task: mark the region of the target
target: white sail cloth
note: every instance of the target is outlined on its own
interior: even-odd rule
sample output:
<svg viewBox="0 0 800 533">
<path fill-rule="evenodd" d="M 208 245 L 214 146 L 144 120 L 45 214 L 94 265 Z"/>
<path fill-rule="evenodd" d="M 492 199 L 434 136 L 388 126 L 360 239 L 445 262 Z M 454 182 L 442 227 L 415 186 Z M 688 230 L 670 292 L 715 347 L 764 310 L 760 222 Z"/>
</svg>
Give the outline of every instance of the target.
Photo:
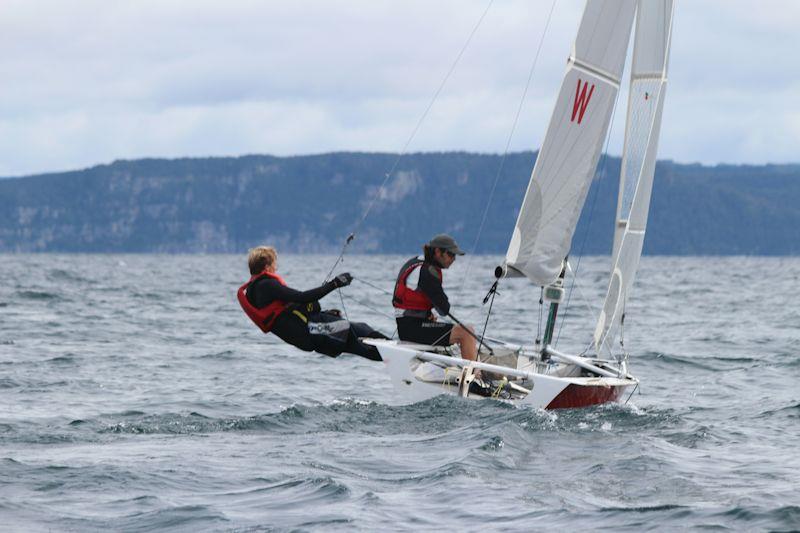
<svg viewBox="0 0 800 533">
<path fill-rule="evenodd" d="M 594 334 L 595 349 L 599 354 L 602 348 L 610 350 L 622 321 L 626 302 L 638 268 L 647 223 L 656 159 L 657 148 L 667 79 L 667 70 L 673 9 L 673 0 L 641 0 L 637 12 L 631 80 L 622 163 L 612 262 L 612 271 L 605 301 Z"/>
<path fill-rule="evenodd" d="M 509 273 L 521 273 L 539 285 L 546 285 L 557 279 L 562 267 L 562 261 L 568 252 L 572 237 L 607 134 L 624 64 L 636 4 L 635 0 L 587 1 L 574 47 L 552 116 L 528 186 L 507 252 L 505 261 Z"/>
</svg>

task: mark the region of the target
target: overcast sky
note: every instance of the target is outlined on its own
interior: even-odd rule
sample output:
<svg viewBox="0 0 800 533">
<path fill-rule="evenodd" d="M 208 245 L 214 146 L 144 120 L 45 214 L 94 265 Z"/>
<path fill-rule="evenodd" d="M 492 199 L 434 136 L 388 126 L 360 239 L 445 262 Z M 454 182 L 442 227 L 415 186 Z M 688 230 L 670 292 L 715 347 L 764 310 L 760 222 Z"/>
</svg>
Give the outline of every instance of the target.
<svg viewBox="0 0 800 533">
<path fill-rule="evenodd" d="M 215 1 L 3 0 L 0 4 L 0 175 L 7 176 L 80 168 L 123 158 L 259 154 L 289 155 L 339 151 L 400 151 L 490 0 L 345 0 Z M 659 156 L 681 162 L 730 163 L 800 162 L 800 31 L 800 0 L 678 0 L 663 128 Z M 413 151 L 456 150 L 503 152 L 553 0 L 495 0 L 409 148 Z M 583 0 L 557 0 L 511 150 L 538 149 L 582 12 Z M 624 105 L 619 105 L 610 152 L 620 153 Z"/>
</svg>

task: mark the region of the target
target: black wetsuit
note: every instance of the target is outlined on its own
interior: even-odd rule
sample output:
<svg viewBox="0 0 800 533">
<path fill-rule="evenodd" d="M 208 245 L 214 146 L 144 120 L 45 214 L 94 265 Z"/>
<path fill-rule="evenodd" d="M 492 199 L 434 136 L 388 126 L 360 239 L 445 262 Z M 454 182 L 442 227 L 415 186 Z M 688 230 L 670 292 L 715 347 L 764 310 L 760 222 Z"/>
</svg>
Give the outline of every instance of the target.
<svg viewBox="0 0 800 533">
<path fill-rule="evenodd" d="M 305 291 L 299 291 L 283 285 L 274 279 L 264 277 L 255 281 L 247 290 L 247 299 L 255 308 L 263 308 L 275 300 L 285 301 L 291 305 L 277 317 L 272 327 L 271 331 L 284 341 L 304 351 L 316 351 L 335 358 L 343 352 L 352 353 L 373 360 L 382 360 L 376 348 L 361 343 L 358 337 L 387 338 L 366 324 L 348 322 L 334 313 L 321 311 L 318 300 L 335 290 L 336 286 L 333 281 L 316 288 Z M 331 328 L 337 332 L 325 332 L 327 323 Z M 309 328 L 314 329 L 313 335 Z"/>
<path fill-rule="evenodd" d="M 450 345 L 450 335 L 453 325 L 449 323 L 434 321 L 429 312 L 411 310 L 404 310 L 401 316 L 397 317 L 398 335 L 401 340 L 431 345 Z M 406 283 L 409 288 L 415 288 L 426 295 L 430 300 L 439 315 L 444 316 L 448 315 L 450 310 L 449 300 L 443 289 L 441 273 L 432 263 L 425 261 L 419 268 L 419 280 L 416 287 L 409 286 L 410 279 L 406 279 Z M 411 265 L 417 258 L 412 258 L 404 264 L 398 275 L 398 279 Z M 408 277 L 413 277 L 414 273 Z"/>
</svg>

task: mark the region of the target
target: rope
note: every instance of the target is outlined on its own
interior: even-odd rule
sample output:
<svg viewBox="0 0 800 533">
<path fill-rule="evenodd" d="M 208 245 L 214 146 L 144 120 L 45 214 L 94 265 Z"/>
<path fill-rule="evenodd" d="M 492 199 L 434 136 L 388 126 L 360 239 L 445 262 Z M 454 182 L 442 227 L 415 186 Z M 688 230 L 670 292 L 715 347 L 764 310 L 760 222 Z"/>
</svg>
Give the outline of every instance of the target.
<svg viewBox="0 0 800 533">
<path fill-rule="evenodd" d="M 460 325 L 465 331 L 469 335 L 476 339 L 480 343 L 479 347 L 480 349 L 480 345 L 485 346 L 491 351 L 491 348 L 483 342 L 482 338 L 479 339 L 475 334 L 470 332 L 464 325 L 459 322 L 451 315 L 447 315 L 455 321 L 455 325 L 454 323 L 453 326 Z M 452 333 L 452 327 L 451 330 L 444 333 L 431 344 L 431 346 L 436 346 L 438 342 L 439 342 Z"/>
<path fill-rule="evenodd" d="M 491 398 L 495 399 L 499 398 L 499 396 L 503 389 L 506 385 L 508 382 L 508 378 L 505 376 L 503 376 L 498 385 L 494 391 L 491 395 Z"/>
<path fill-rule="evenodd" d="M 335 269 L 341 261 L 345 253 L 347 248 L 354 238 L 361 226 L 368 216 L 377 200 L 383 196 L 386 184 L 394 173 L 400 162 L 407 152 L 408 148 L 418 132 L 423 123 L 455 69 L 495 0 L 490 0 L 446 74 L 442 80 L 426 108 L 418 120 L 415 126 L 389 171 L 385 176 L 381 185 L 373 197 L 361 218 L 357 223 L 347 238 L 338 257 L 326 278 L 329 279 Z"/>
<path fill-rule="evenodd" d="M 482 334 L 478 336 L 474 333 L 470 331 L 468 327 L 451 314 L 447 314 L 455 323 L 463 329 L 465 333 L 475 339 L 478 343 L 478 352 L 480 352 L 480 348 L 485 347 L 489 350 L 490 355 L 495 355 L 492 347 L 485 342 L 485 334 L 495 295 L 498 281 L 495 282 L 487 295 L 484 299 L 484 304 L 488 301 L 491 294 L 491 302 Z M 452 332 L 448 331 L 443 334 L 430 345 L 435 345 Z"/>
<path fill-rule="evenodd" d="M 451 331 L 448 331 L 442 335 L 434 341 L 431 345 L 432 346 L 438 345 L 436 344 L 445 338 L 445 337 L 450 335 Z"/>
<path fill-rule="evenodd" d="M 479 343 L 477 350 L 479 352 L 482 347 L 486 347 L 491 355 L 494 355 L 494 352 L 491 346 L 486 343 L 483 337 L 479 337 L 464 324 L 459 320 L 451 313 L 448 313 L 448 317 L 452 319 L 455 323 L 463 329 L 466 334 L 470 336 L 474 339 Z"/>
<path fill-rule="evenodd" d="M 537 50 L 530 68 L 524 89 L 514 117 L 501 160 L 484 210 L 476 237 L 471 250 L 471 258 L 475 254 L 487 217 L 492 202 L 494 197 L 499 179 L 502 174 L 507 157 L 529 88 L 531 84 L 543 43 L 549 27 L 554 9 L 556 0 L 553 0 L 542 35 L 538 44 Z M 465 284 L 470 272 L 473 261 L 470 260 L 462 280 L 458 293 L 460 295 L 463 291 Z"/>
</svg>

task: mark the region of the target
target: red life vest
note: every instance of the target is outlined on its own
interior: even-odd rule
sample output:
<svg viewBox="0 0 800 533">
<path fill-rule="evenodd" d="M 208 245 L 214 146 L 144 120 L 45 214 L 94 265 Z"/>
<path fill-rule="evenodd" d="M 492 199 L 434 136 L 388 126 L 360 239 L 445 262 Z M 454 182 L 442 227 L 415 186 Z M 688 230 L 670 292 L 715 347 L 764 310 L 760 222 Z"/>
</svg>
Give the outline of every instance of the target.
<svg viewBox="0 0 800 533">
<path fill-rule="evenodd" d="M 277 280 L 283 286 L 287 285 L 279 275 L 266 271 L 254 275 L 244 284 L 237 290 L 237 298 L 242 308 L 247 315 L 264 333 L 268 333 L 272 328 L 276 319 L 288 306 L 286 302 L 279 300 L 275 300 L 263 308 L 256 308 L 247 300 L 247 291 L 251 284 L 262 277 L 266 277 Z"/>
<path fill-rule="evenodd" d="M 398 309 L 430 312 L 434 307 L 433 303 L 425 293 L 417 289 L 412 289 L 408 287 L 406 283 L 408 278 L 416 268 L 421 268 L 424 263 L 421 259 L 416 258 L 409 261 L 399 275 L 395 287 L 393 298 L 393 306 Z M 442 275 L 441 267 L 433 265 L 436 269 L 441 280 Z"/>
</svg>

